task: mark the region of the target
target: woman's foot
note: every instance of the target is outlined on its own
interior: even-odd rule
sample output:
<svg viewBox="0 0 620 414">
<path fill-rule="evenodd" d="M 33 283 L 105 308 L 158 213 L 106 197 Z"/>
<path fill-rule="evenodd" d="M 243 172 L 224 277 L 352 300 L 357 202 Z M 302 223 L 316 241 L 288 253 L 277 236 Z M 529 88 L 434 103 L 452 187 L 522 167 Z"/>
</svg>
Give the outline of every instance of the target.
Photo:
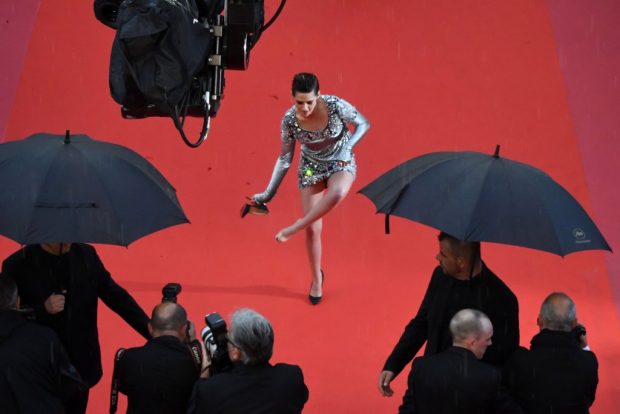
<svg viewBox="0 0 620 414">
<path fill-rule="evenodd" d="M 322 270 L 321 271 L 321 281 L 320 286 L 318 289 L 315 285 L 314 280 L 311 286 L 310 294 L 309 295 L 309 299 L 312 305 L 316 305 L 320 303 L 322 299 L 322 290 L 324 279 L 324 274 Z"/>
<path fill-rule="evenodd" d="M 299 230 L 298 225 L 299 219 L 296 223 L 281 230 L 277 233 L 275 237 L 276 241 L 281 242 L 285 242 Z"/>
</svg>

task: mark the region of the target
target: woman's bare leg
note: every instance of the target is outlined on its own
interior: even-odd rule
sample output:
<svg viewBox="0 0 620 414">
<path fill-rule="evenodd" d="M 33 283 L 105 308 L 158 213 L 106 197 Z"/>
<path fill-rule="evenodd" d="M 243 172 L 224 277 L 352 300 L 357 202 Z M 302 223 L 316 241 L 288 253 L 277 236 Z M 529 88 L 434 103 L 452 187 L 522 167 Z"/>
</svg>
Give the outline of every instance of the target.
<svg viewBox="0 0 620 414">
<path fill-rule="evenodd" d="M 323 197 L 306 212 L 303 218 L 297 220 L 294 224 L 283 229 L 276 235 L 276 240 L 280 242 L 285 242 L 295 233 L 305 228 L 322 217 L 338 205 L 345 197 L 350 189 L 354 179 L 353 175 L 344 171 L 339 171 L 327 179 L 327 190 Z"/>
<path fill-rule="evenodd" d="M 322 219 L 318 219 L 306 227 L 306 247 L 312 278 L 312 283 L 310 291 L 310 295 L 317 297 L 322 296 L 321 266 L 322 248 L 321 234 L 322 228 Z M 308 213 L 324 196 L 323 191 L 325 187 L 325 183 L 319 183 L 314 186 L 301 190 L 301 198 L 304 215 Z"/>
</svg>

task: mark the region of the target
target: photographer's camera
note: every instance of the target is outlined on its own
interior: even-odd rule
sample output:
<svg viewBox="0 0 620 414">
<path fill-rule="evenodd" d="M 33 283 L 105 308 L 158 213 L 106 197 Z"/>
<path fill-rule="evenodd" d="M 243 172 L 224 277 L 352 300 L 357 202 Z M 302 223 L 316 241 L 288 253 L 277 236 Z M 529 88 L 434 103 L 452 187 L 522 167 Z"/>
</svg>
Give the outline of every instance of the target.
<svg viewBox="0 0 620 414">
<path fill-rule="evenodd" d="M 201 333 L 201 337 L 204 343 L 206 351 L 210 357 L 212 365 L 211 374 L 227 371 L 231 366 L 231 362 L 228 354 L 227 345 L 227 328 L 226 323 L 219 313 L 214 312 L 205 316 L 205 326 Z"/>
</svg>

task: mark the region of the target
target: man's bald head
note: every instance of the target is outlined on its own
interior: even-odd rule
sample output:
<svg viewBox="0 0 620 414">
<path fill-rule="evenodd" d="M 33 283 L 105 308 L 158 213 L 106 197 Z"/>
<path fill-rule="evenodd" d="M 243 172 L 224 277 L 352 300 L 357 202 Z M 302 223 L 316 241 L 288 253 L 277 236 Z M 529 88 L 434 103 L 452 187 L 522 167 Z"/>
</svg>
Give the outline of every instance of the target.
<svg viewBox="0 0 620 414">
<path fill-rule="evenodd" d="M 493 327 L 489 318 L 483 313 L 474 309 L 462 309 L 454 315 L 450 322 L 449 326 L 453 341 L 453 345 L 467 349 L 473 352 L 477 359 L 481 359 L 486 351 L 487 347 L 492 343 L 491 339 L 493 335 Z"/>
<path fill-rule="evenodd" d="M 574 302 L 569 296 L 562 292 L 552 292 L 543 302 L 538 319 L 538 324 L 541 329 L 570 332 L 575 326 L 577 322 L 576 313 L 576 307 Z"/>
<path fill-rule="evenodd" d="M 153 331 L 153 336 L 159 333 L 184 330 L 187 326 L 187 314 L 184 308 L 179 304 L 171 302 L 165 302 L 158 305 L 153 309 L 150 324 Z"/>
</svg>

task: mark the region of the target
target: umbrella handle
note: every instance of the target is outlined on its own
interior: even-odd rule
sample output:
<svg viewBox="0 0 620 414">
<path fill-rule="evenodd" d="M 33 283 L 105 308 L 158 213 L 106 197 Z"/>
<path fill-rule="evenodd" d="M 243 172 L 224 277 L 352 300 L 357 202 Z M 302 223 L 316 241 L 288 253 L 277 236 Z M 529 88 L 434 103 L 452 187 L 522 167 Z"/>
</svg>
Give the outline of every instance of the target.
<svg viewBox="0 0 620 414">
<path fill-rule="evenodd" d="M 389 220 L 390 214 L 386 214 L 385 217 L 385 234 L 390 234 L 390 224 Z"/>
</svg>

